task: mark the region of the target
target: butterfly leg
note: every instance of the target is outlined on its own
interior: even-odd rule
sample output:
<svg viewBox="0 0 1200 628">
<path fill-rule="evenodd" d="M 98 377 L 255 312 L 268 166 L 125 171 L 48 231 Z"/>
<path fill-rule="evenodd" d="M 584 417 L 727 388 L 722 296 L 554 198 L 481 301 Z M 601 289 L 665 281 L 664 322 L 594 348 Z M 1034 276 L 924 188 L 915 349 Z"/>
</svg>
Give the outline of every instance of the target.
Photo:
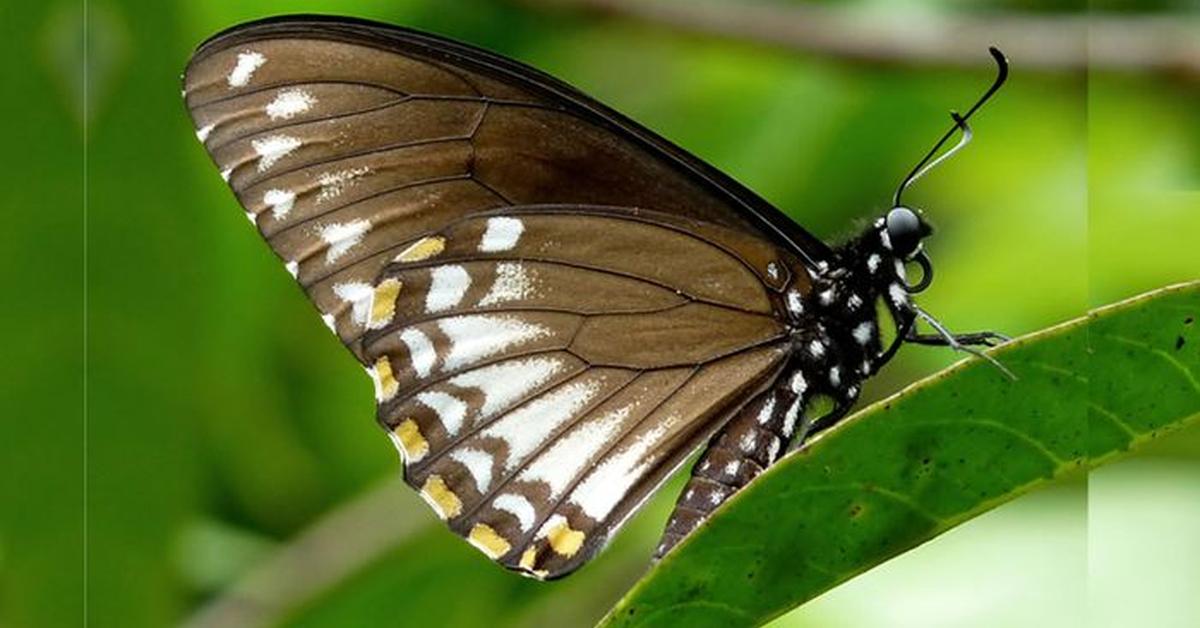
<svg viewBox="0 0 1200 628">
<path fill-rule="evenodd" d="M 990 331 L 959 334 L 953 334 L 953 340 L 964 346 L 982 346 L 993 347 L 1011 340 L 1011 338 L 1001 333 Z M 924 334 L 911 330 L 905 340 L 910 343 L 933 346 L 949 346 L 949 341 L 944 337 L 938 334 Z"/>
<path fill-rule="evenodd" d="M 1011 379 L 1015 381 L 1017 377 L 1007 368 L 993 357 L 980 350 L 971 344 L 965 344 L 959 341 L 958 336 L 952 333 L 938 320 L 917 306 L 911 305 L 912 309 L 919 319 L 923 320 L 935 330 L 936 336 L 941 340 L 937 342 L 929 342 L 920 344 L 935 344 L 949 347 L 954 350 L 968 353 L 987 361 L 1000 370 Z M 914 332 L 914 328 L 910 328 L 908 337 L 922 336 Z M 968 337 L 977 336 L 980 334 L 968 334 Z"/>
</svg>

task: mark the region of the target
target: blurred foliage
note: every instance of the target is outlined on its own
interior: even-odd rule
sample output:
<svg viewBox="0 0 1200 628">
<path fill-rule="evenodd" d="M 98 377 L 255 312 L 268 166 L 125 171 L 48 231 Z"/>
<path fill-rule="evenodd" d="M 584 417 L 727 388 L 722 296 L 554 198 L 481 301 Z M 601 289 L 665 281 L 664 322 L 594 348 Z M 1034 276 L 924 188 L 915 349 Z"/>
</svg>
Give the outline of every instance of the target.
<svg viewBox="0 0 1200 628">
<path fill-rule="evenodd" d="M 436 31 L 527 61 L 577 85 L 721 167 L 827 238 L 843 236 L 884 208 L 898 179 L 947 124 L 946 109 L 965 106 L 990 78 L 987 72 L 879 69 L 810 55 L 793 55 L 599 17 L 536 10 L 494 0 L 50 0 L 2 7 L 6 134 L 0 253 L 10 296 L 0 313 L 6 329 L 20 338 L 4 345 L 0 474 L 0 626 L 75 625 L 83 612 L 83 473 L 87 464 L 87 615 L 95 626 L 165 626 L 181 621 L 218 596 L 277 547 L 381 478 L 397 476 L 397 460 L 374 422 L 369 385 L 251 229 L 196 142 L 179 98 L 178 75 L 196 44 L 217 30 L 253 18 L 295 12 L 346 13 Z M 1195 275 L 1200 124 L 1194 115 L 1198 87 L 1168 77 L 1040 74 L 1014 67 L 1011 83 L 978 118 L 976 144 L 918 185 L 907 199 L 928 211 L 940 231 L 930 244 L 939 279 L 921 302 L 956 329 L 996 328 L 1017 335 L 1081 313 L 1088 303 L 1102 303 Z M 287 621 L 307 625 L 583 625 L 599 617 L 642 571 L 679 483 L 669 484 L 606 553 L 575 577 L 542 585 L 502 572 L 434 522 L 396 479 L 395 499 L 430 523 L 331 591 L 288 610 Z M 1046 507 L 996 511 L 778 621 L 780 625 L 862 625 L 862 607 L 895 602 L 890 625 L 945 624 L 946 605 L 930 604 L 922 617 L 893 598 L 869 599 L 882 583 L 937 586 L 939 574 L 969 573 L 987 590 L 1008 592 L 979 601 L 978 615 L 1003 623 L 1041 581 L 1010 580 L 1040 570 L 1051 558 L 1024 550 L 1019 532 L 1050 512 L 1079 512 L 1082 484 L 1038 497 Z M 871 398 L 892 390 L 955 359 L 949 352 L 912 346 L 867 389 Z M 894 12 L 1066 10 L 1081 4 L 1067 1 L 905 2 Z M 1183 472 L 1161 471 L 1155 482 L 1195 477 L 1200 429 L 1166 440 L 1156 451 Z M 1056 561 L 1086 573 L 1089 554 L 1064 535 Z M 88 94 L 86 284 L 84 258 L 84 94 Z M 87 296 L 87 426 L 78 410 L 83 407 L 84 286 Z M 1055 618 L 1078 599 L 1070 595 L 1036 597 Z M 1016 549 L 990 556 L 994 569 L 981 572 L 973 547 Z M 1137 491 L 1098 491 L 1101 500 L 1136 498 Z M 1104 6 L 1127 12 L 1151 5 L 1113 0 Z M 79 62 L 84 46 L 91 53 L 86 82 Z M 1165 11 L 1182 2 L 1161 0 L 1149 8 Z M 1175 612 L 1156 598 L 1154 612 Z"/>
</svg>

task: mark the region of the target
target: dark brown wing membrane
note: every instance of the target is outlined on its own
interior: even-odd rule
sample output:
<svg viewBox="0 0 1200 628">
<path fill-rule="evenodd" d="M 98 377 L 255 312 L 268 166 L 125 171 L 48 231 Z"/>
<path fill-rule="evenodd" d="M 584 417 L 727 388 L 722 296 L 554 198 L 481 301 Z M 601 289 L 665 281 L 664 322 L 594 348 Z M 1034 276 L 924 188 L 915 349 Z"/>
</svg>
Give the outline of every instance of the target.
<svg viewBox="0 0 1200 628">
<path fill-rule="evenodd" d="M 703 225 L 685 232 L 672 217 L 579 206 L 568 211 L 542 208 L 472 216 L 410 244 L 385 268 L 375 292 L 358 307 L 368 328 L 361 347 L 376 383 L 380 419 L 406 460 L 406 479 L 453 529 L 500 563 L 536 577 L 564 576 L 590 558 L 665 477 L 722 424 L 726 417 L 770 382 L 788 357 L 787 330 L 774 314 L 771 292 L 746 260 L 766 255 L 770 248 L 727 229 Z"/>
<path fill-rule="evenodd" d="M 381 25 L 324 18 L 285 18 L 238 27 L 212 39 L 198 50 L 184 77 L 186 100 L 198 134 L 257 227 L 303 285 L 328 322 L 361 360 L 361 349 L 350 342 L 359 332 L 334 286 L 371 284 L 388 258 L 384 250 L 473 212 L 507 206 L 543 203 L 573 203 L 646 208 L 731 227 L 763 239 L 764 232 L 793 247 L 807 263 L 827 257 L 825 247 L 748 190 L 664 140 L 565 85 L 537 71 L 480 50 L 419 33 Z"/>
</svg>

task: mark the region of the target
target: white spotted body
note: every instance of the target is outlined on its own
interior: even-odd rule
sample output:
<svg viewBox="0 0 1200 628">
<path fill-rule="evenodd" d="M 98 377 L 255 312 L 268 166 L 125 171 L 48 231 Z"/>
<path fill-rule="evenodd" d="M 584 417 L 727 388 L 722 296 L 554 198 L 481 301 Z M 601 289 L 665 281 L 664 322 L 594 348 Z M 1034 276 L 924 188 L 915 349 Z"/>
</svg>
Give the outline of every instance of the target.
<svg viewBox="0 0 1200 628">
<path fill-rule="evenodd" d="M 882 365 L 879 320 L 874 304 L 880 300 L 902 321 L 910 300 L 904 284 L 904 264 L 893 255 L 882 219 L 857 240 L 847 245 L 846 256 L 859 261 L 857 266 L 817 268 L 806 291 L 795 287 L 782 289 L 776 309 L 791 320 L 793 353 L 788 375 L 780 377 L 777 384 L 742 409 L 717 434 L 692 470 L 692 477 L 679 500 L 656 554 L 661 556 L 697 526 L 732 493 L 778 459 L 791 446 L 802 444 L 810 435 L 835 423 L 851 406 L 860 394 L 862 381 Z M 827 398 L 832 404 L 817 404 L 818 398 Z"/>
</svg>

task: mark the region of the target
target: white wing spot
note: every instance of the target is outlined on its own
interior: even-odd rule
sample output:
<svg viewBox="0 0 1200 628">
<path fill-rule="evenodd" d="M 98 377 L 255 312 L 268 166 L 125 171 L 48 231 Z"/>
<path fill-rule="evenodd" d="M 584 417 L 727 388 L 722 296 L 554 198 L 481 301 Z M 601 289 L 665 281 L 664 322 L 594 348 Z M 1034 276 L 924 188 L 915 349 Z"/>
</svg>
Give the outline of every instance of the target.
<svg viewBox="0 0 1200 628">
<path fill-rule="evenodd" d="M 890 284 L 888 289 L 889 295 L 893 303 L 898 307 L 904 306 L 907 302 L 907 295 L 904 289 L 897 283 Z"/>
<path fill-rule="evenodd" d="M 322 187 L 316 198 L 317 203 L 338 197 L 347 189 L 353 186 L 356 180 L 372 172 L 369 167 L 364 166 L 351 169 L 346 169 L 334 172 L 325 172 L 318 175 L 317 182 Z"/>
<path fill-rule="evenodd" d="M 233 168 L 228 168 L 221 171 L 220 175 L 225 182 L 229 182 L 232 172 Z"/>
<path fill-rule="evenodd" d="M 325 258 L 327 264 L 333 264 L 353 247 L 361 242 L 363 238 L 371 228 L 371 221 L 364 219 L 360 219 L 345 223 L 333 223 L 320 228 L 320 237 L 329 245 Z"/>
<path fill-rule="evenodd" d="M 526 533 L 530 531 L 536 519 L 536 512 L 534 506 L 522 495 L 511 493 L 506 493 L 497 497 L 492 504 L 493 508 L 510 513 L 517 519 L 522 533 Z"/>
<path fill-rule="evenodd" d="M 433 346 L 429 338 L 421 330 L 410 328 L 403 331 L 400 337 L 409 349 L 411 363 L 416 373 L 421 377 L 427 377 L 430 373 L 437 357 Z"/>
<path fill-rule="evenodd" d="M 335 317 L 331 314 L 325 314 L 321 317 L 323 322 L 329 329 L 332 332 L 336 335 L 337 333 L 336 322 Z"/>
<path fill-rule="evenodd" d="M 479 493 L 485 494 L 491 486 L 492 476 L 493 456 L 489 453 L 475 448 L 461 448 L 450 454 L 449 458 L 461 464 L 467 469 L 473 480 Z"/>
<path fill-rule="evenodd" d="M 819 294 L 819 298 L 820 302 L 824 305 L 828 305 L 832 304 L 835 298 L 836 294 L 834 289 L 831 288 L 824 291 Z"/>
<path fill-rule="evenodd" d="M 257 168 L 258 172 L 264 172 L 270 168 L 277 162 L 302 145 L 301 139 L 288 135 L 278 134 L 263 138 L 256 139 L 251 142 L 252 146 L 259 158 Z"/>
<path fill-rule="evenodd" d="M 263 196 L 263 203 L 271 207 L 272 214 L 275 219 L 282 219 L 290 212 L 293 207 L 296 196 L 294 192 L 280 189 L 272 189 L 265 192 Z"/>
<path fill-rule="evenodd" d="M 478 249 L 482 252 L 496 252 L 510 250 L 515 247 L 524 230 L 524 225 L 521 220 L 509 217 L 496 217 L 488 219 L 485 232 L 480 241 Z"/>
<path fill-rule="evenodd" d="M 248 84 L 254 72 L 267 61 L 266 57 L 260 53 L 248 50 L 239 54 L 235 66 L 228 76 L 227 81 L 230 88 L 239 87 L 244 86 Z"/>
<path fill-rule="evenodd" d="M 591 420 L 574 429 L 558 440 L 550 448 L 534 459 L 520 475 L 519 480 L 529 482 L 541 481 L 549 487 L 551 499 L 557 499 L 576 476 L 591 463 L 593 458 L 612 438 L 630 415 L 633 405 L 628 405 Z"/>
<path fill-rule="evenodd" d="M 868 258 L 867 262 L 867 266 L 870 273 L 875 273 L 878 269 L 881 262 L 881 258 L 879 254 L 873 252 Z"/>
<path fill-rule="evenodd" d="M 548 328 L 512 317 L 479 315 L 453 317 L 440 320 L 437 325 L 450 341 L 450 347 L 444 363 L 444 370 L 452 371 L 487 358 L 501 352 L 529 341 L 547 336 L 551 333 Z"/>
<path fill-rule="evenodd" d="M 830 369 L 829 374 L 829 379 L 831 386 L 836 387 L 834 388 L 840 387 L 841 383 L 840 371 L 840 367 L 835 366 Z"/>
<path fill-rule="evenodd" d="M 433 313 L 445 311 L 453 308 L 459 304 L 471 284 L 471 279 L 465 268 L 459 265 L 446 265 L 432 268 L 430 272 L 431 282 L 426 298 L 426 313 Z"/>
<path fill-rule="evenodd" d="M 479 302 L 479 306 L 489 306 L 510 301 L 529 298 L 533 294 L 534 282 L 522 264 L 505 262 L 497 265 L 495 272 L 496 276 L 490 291 Z"/>
<path fill-rule="evenodd" d="M 374 289 L 371 285 L 364 282 L 346 282 L 333 285 L 333 291 L 338 298 L 352 305 L 352 320 L 360 326 L 366 326 L 371 308 L 371 301 L 374 294 Z"/>
<path fill-rule="evenodd" d="M 812 356 L 816 358 L 822 357 L 825 353 L 825 347 L 822 341 L 814 339 L 810 342 L 809 351 Z"/>
<path fill-rule="evenodd" d="M 596 521 L 603 521 L 659 456 L 654 449 L 678 420 L 677 415 L 670 415 L 637 438 L 632 444 L 601 462 L 571 493 L 570 502 L 579 506 L 587 516 Z"/>
<path fill-rule="evenodd" d="M 437 414 L 446 432 L 451 436 L 457 436 L 462 426 L 462 421 L 467 418 L 467 402 L 453 395 L 436 390 L 428 390 L 415 397 L 417 401 Z"/>
<path fill-rule="evenodd" d="M 505 464 L 506 471 L 511 471 L 527 456 L 550 438 L 553 433 L 586 406 L 599 390 L 601 384 L 597 381 L 579 382 L 564 386 L 540 398 L 509 413 L 482 432 L 482 436 L 503 440 L 507 445 L 508 453 Z"/>
<path fill-rule="evenodd" d="M 535 357 L 519 361 L 511 361 L 472 370 L 452 378 L 449 383 L 458 387 L 479 389 L 484 398 L 480 413 L 480 420 L 489 418 L 539 387 L 563 369 L 563 362 L 558 358 Z"/>
<path fill-rule="evenodd" d="M 285 266 L 286 269 L 293 278 L 298 278 L 299 266 L 297 262 L 293 260 L 286 263 Z"/>
<path fill-rule="evenodd" d="M 205 142 L 210 133 L 214 130 L 216 124 L 210 124 L 200 128 L 196 130 L 196 136 L 201 143 Z"/>
<path fill-rule="evenodd" d="M 279 93 L 274 100 L 265 107 L 266 114 L 273 120 L 287 120 L 297 115 L 308 111 L 318 101 L 308 92 L 301 89 L 289 89 Z"/>
</svg>

